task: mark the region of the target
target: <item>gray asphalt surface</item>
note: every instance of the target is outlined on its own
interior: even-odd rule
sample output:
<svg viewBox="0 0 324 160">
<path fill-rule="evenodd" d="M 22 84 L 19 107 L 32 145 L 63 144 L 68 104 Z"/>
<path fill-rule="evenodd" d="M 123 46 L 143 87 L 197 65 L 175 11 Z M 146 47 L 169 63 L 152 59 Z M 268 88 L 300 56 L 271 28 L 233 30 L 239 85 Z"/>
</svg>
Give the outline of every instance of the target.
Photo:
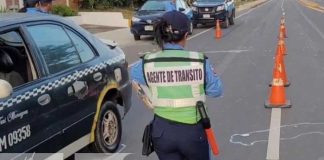
<svg viewBox="0 0 324 160">
<path fill-rule="evenodd" d="M 324 0 L 314 0 L 314 2 L 318 3 L 322 6 L 324 6 Z"/>
<path fill-rule="evenodd" d="M 271 110 L 263 108 L 264 102 L 268 95 L 268 84 L 272 77 L 273 57 L 275 53 L 279 28 L 280 18 L 282 14 L 281 8 L 282 0 L 272 0 L 250 11 L 241 13 L 240 17 L 236 19 L 235 25 L 223 30 L 223 38 L 219 41 L 214 40 L 214 28 L 188 41 L 187 50 L 201 51 L 206 53 L 223 80 L 225 92 L 223 97 L 216 99 L 208 98 L 207 104 L 220 149 L 220 156 L 216 159 L 229 160 L 259 160 L 266 159 L 268 132 L 263 130 L 269 129 Z M 286 59 L 286 67 L 289 79 L 292 84 L 287 90 L 287 95 L 294 106 L 290 109 L 284 109 L 282 113 L 281 131 L 280 160 L 324 160 L 324 121 L 323 117 L 324 109 L 324 87 L 323 83 L 324 75 L 324 15 L 303 6 L 295 0 L 284 0 L 284 7 L 286 14 L 286 24 L 288 35 L 286 42 L 288 49 L 288 55 Z M 132 109 L 123 121 L 123 132 L 122 143 L 126 145 L 122 153 L 133 153 L 126 159 L 135 160 L 157 160 L 156 154 L 152 155 L 148 158 L 141 156 L 141 140 L 144 127 L 153 117 L 152 113 L 145 108 L 134 92 Z M 155 47 L 149 38 L 144 40 L 149 43 L 136 44 L 123 48 L 128 60 L 131 64 L 140 56 L 138 52 L 152 51 Z M 195 34 L 207 29 L 206 28 L 195 29 Z"/>
</svg>

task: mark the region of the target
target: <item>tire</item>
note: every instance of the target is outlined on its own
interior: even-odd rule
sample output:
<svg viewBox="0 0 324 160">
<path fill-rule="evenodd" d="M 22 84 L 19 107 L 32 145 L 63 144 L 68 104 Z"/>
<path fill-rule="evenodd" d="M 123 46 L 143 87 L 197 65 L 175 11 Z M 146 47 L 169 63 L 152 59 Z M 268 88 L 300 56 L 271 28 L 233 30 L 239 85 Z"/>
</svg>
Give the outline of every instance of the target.
<svg viewBox="0 0 324 160">
<path fill-rule="evenodd" d="M 228 28 L 229 26 L 229 18 L 227 17 L 226 16 L 222 24 L 222 28 Z"/>
<path fill-rule="evenodd" d="M 90 146 L 91 150 L 97 153 L 111 153 L 115 152 L 118 148 L 120 144 L 122 132 L 122 128 L 121 119 L 118 109 L 116 108 L 116 104 L 110 101 L 106 101 L 102 106 L 98 119 L 96 126 L 95 133 L 95 142 Z M 106 138 L 104 138 L 104 134 L 108 134 Z M 112 140 L 109 139 L 111 138 Z"/>
<path fill-rule="evenodd" d="M 235 12 L 234 10 L 230 18 L 229 19 L 229 25 L 234 25 L 236 23 L 234 22 L 235 16 Z"/>
<path fill-rule="evenodd" d="M 193 23 L 193 28 L 197 28 L 198 24 L 197 23 Z"/>
<path fill-rule="evenodd" d="M 140 40 L 140 35 L 134 35 L 134 40 L 137 40 L 135 41 Z"/>
<path fill-rule="evenodd" d="M 189 28 L 189 35 L 192 35 L 194 26 L 192 21 L 190 21 Z"/>
</svg>

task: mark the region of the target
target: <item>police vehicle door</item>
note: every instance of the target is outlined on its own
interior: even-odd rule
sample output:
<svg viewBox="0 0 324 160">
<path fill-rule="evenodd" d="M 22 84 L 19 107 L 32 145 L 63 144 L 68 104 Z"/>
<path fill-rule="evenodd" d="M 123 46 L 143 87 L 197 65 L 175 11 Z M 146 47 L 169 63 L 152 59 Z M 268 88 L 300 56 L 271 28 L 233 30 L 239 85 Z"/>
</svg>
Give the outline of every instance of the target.
<svg viewBox="0 0 324 160">
<path fill-rule="evenodd" d="M 55 140 L 52 144 L 50 141 L 54 139 L 59 129 L 51 125 L 54 120 L 51 114 L 54 104 L 52 100 L 52 91 L 48 88 L 50 81 L 44 76 L 36 54 L 32 48 L 27 49 L 22 39 L 22 30 L 19 26 L 13 26 L 10 30 L 2 33 L 0 29 L 0 38 L 6 43 L 0 44 L 0 50 L 7 52 L 10 56 L 15 66 L 13 72 L 15 72 L 21 76 L 24 82 L 14 87 L 12 94 L 10 96 L 0 99 L 0 152 L 11 153 L 36 152 L 41 152 L 50 153 L 52 148 L 55 148 Z M 9 41 L 5 41 L 7 37 Z M 50 143 L 54 146 L 48 145 Z M 1 159 L 7 159 L 5 158 L 0 158 Z"/>
<path fill-rule="evenodd" d="M 73 142 L 90 133 L 94 114 L 96 110 L 97 98 L 100 90 L 99 85 L 103 86 L 102 79 L 104 78 L 98 67 L 94 66 L 100 63 L 100 59 L 96 55 L 95 51 L 89 44 L 84 37 L 74 30 L 66 26 L 55 24 L 45 24 L 35 29 L 35 31 L 47 33 L 49 37 L 44 37 L 40 43 L 44 43 L 45 39 L 49 45 L 57 45 L 57 50 L 52 49 L 51 53 L 47 52 L 44 58 L 47 65 L 49 74 L 59 83 L 59 87 L 55 90 L 54 99 L 57 104 L 57 111 L 54 113 L 57 118 L 57 123 L 61 130 L 61 147 L 65 147 Z"/>
<path fill-rule="evenodd" d="M 104 79 L 106 76 L 103 68 L 101 68 L 102 62 L 97 55 L 96 51 L 86 39 L 80 34 L 76 31 L 70 28 L 64 27 L 66 32 L 72 41 L 81 60 L 80 66 L 76 68 L 78 72 L 74 71 L 67 72 L 67 75 L 71 75 L 76 79 L 72 83 L 64 85 L 61 89 L 55 92 L 59 95 L 66 93 L 68 94 L 64 97 L 57 97 L 60 106 L 62 110 L 61 115 L 63 117 L 61 126 L 64 133 L 62 136 L 62 142 L 66 145 L 79 139 L 83 137 L 88 137 L 83 139 L 89 138 L 94 116 L 96 109 L 98 97 L 100 92 L 105 84 Z M 83 141 L 82 145 L 87 145 L 90 141 L 85 142 Z M 85 146 L 77 146 L 82 148 Z"/>
</svg>

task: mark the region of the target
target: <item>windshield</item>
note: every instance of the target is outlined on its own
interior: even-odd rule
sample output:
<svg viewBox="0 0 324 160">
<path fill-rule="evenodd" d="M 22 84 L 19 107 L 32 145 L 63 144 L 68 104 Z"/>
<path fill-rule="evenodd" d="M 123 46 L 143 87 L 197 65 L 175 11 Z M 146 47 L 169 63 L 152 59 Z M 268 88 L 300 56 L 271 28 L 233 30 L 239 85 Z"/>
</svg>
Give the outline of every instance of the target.
<svg viewBox="0 0 324 160">
<path fill-rule="evenodd" d="M 142 7 L 140 10 L 153 11 L 165 11 L 165 2 L 167 1 L 147 1 Z"/>
<path fill-rule="evenodd" d="M 197 0 L 197 2 L 224 2 L 224 0 Z"/>
</svg>

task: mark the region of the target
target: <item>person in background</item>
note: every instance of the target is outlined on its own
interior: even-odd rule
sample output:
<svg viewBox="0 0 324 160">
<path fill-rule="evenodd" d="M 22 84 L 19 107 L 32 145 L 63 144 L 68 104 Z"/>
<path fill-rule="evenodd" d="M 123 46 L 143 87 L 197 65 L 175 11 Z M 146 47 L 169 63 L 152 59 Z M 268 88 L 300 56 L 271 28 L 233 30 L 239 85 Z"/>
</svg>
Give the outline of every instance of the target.
<svg viewBox="0 0 324 160">
<path fill-rule="evenodd" d="M 18 12 L 22 13 L 26 13 L 27 12 L 27 8 L 38 8 L 38 6 L 39 0 L 24 0 L 24 7 L 19 10 Z"/>
<path fill-rule="evenodd" d="M 50 13 L 50 12 L 52 8 L 52 0 L 27 0 L 26 3 L 26 13 L 32 14 L 39 13 L 48 13 L 46 14 Z"/>
<path fill-rule="evenodd" d="M 219 76 L 215 73 L 209 60 L 202 53 L 186 51 L 184 49 L 189 29 L 188 24 L 189 20 L 186 15 L 178 11 L 171 11 L 165 13 L 157 23 L 155 28 L 156 34 L 156 40 L 162 50 L 159 52 L 145 55 L 130 68 L 130 73 L 131 79 L 141 84 L 148 86 L 152 93 L 152 101 L 154 116 L 152 134 L 152 138 L 154 149 L 160 160 L 209 160 L 209 147 L 207 138 L 202 125 L 201 118 L 197 110 L 196 104 L 199 100 L 205 103 L 206 99 L 205 95 L 213 97 L 218 97 L 222 95 L 222 83 Z"/>
<path fill-rule="evenodd" d="M 167 12 L 172 11 L 176 11 L 177 9 L 176 4 L 176 0 L 172 0 L 170 1 L 166 1 L 165 4 L 165 11 Z"/>
</svg>

